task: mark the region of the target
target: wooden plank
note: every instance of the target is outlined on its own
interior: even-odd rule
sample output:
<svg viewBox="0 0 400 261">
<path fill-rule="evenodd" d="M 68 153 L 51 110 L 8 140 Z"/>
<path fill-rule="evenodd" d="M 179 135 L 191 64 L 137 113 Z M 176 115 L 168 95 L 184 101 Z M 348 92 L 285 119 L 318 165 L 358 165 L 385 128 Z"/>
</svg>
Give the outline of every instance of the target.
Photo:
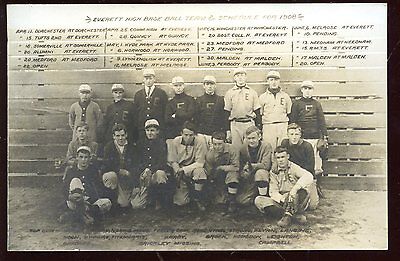
<svg viewBox="0 0 400 261">
<path fill-rule="evenodd" d="M 329 138 L 329 142 L 336 143 L 369 143 L 382 144 L 386 144 L 386 129 L 377 129 L 375 130 L 328 130 Z"/>
<path fill-rule="evenodd" d="M 11 159 L 35 160 L 40 159 L 47 159 L 64 158 L 66 154 L 67 150 L 67 144 L 53 144 L 49 145 L 41 145 L 37 146 L 33 145 L 27 146 L 29 145 L 23 146 L 8 146 L 9 150 L 8 158 Z"/>
<path fill-rule="evenodd" d="M 10 71 L 8 80 L 9 84 L 52 84 L 56 83 L 61 84 L 66 83 L 70 84 L 74 83 L 78 84 L 83 83 L 107 83 L 112 84 L 117 82 L 122 83 L 141 83 L 143 78 L 141 70 L 82 70 L 32 71 Z M 383 75 L 386 75 L 386 67 L 375 67 L 373 68 L 282 68 L 278 68 L 281 74 L 281 78 L 293 81 L 301 81 L 305 79 L 316 81 L 363 81 L 367 82 L 378 81 L 382 81 Z M 217 69 L 213 68 L 195 69 L 160 69 L 156 71 L 157 77 L 157 82 L 169 82 L 175 76 L 179 75 L 185 78 L 186 82 L 201 82 L 205 75 L 212 74 L 221 82 L 233 82 L 233 72 L 234 68 L 228 69 Z M 249 82 L 265 82 L 267 70 L 263 69 L 248 69 L 247 74 Z"/>
<path fill-rule="evenodd" d="M 361 82 L 356 83 L 348 82 L 343 83 L 333 82 L 315 82 L 314 96 L 326 97 L 330 96 L 337 97 L 380 97 L 385 96 L 386 86 L 385 82 L 373 82 L 375 83 Z M 29 85 L 9 85 L 8 92 L 9 99 L 16 98 L 73 98 L 78 99 L 78 88 L 79 84 L 47 84 L 42 86 L 27 84 Z M 111 84 L 91 84 L 93 91 L 93 99 L 107 99 L 111 98 Z M 301 96 L 300 87 L 300 82 L 289 82 L 282 79 L 281 83 L 282 89 L 291 96 Z M 187 84 L 187 90 L 194 96 L 201 96 L 204 92 L 202 82 L 198 83 L 191 83 Z M 125 97 L 129 98 L 133 98 L 136 91 L 143 87 L 142 83 L 137 84 L 125 83 Z M 217 78 L 217 94 L 224 95 L 228 89 L 233 86 L 233 82 L 226 83 L 220 82 Z M 250 83 L 249 85 L 260 94 L 264 92 L 267 86 L 265 82 L 261 83 Z M 156 85 L 167 91 L 172 91 L 169 83 L 156 83 Z"/>
<path fill-rule="evenodd" d="M 72 137 L 72 130 L 13 130 L 9 130 L 8 143 L 12 145 L 17 144 L 38 144 L 42 145 L 53 144 L 68 144 Z"/>
<path fill-rule="evenodd" d="M 368 191 L 378 191 L 387 190 L 387 181 L 385 177 L 359 177 L 355 176 L 351 177 L 343 177 L 323 176 L 321 183 L 322 189 L 337 190 L 344 190 L 363 191 L 361 190 Z"/>
<path fill-rule="evenodd" d="M 55 169 L 53 160 L 9 160 L 8 163 L 9 168 L 8 169 L 8 173 L 56 173 L 64 171 L 60 169 L 58 170 Z"/>
<path fill-rule="evenodd" d="M 45 114 L 68 113 L 71 105 L 78 100 L 65 98 L 63 99 L 10 99 L 8 102 L 8 113 L 11 115 L 30 114 L 28 115 L 41 114 Z M 320 101 L 325 112 L 386 112 L 386 104 L 384 100 L 380 99 L 356 99 L 348 100 L 342 99 L 326 100 L 322 99 Z M 112 99 L 108 98 L 109 99 L 93 99 L 93 101 L 97 102 L 104 113 L 107 107 L 112 103 Z M 187 90 L 188 95 L 192 93 L 190 90 Z M 128 98 L 128 100 L 133 100 L 132 98 Z"/>
<path fill-rule="evenodd" d="M 370 115 L 325 115 L 326 121 L 328 127 L 345 128 L 371 128 L 386 127 L 386 114 L 382 113 L 377 113 Z"/>
<path fill-rule="evenodd" d="M 8 129 L 31 129 L 29 130 L 36 129 L 34 130 L 41 129 L 49 129 L 47 130 L 56 129 L 70 129 L 68 122 L 68 114 L 53 114 L 51 115 L 9 115 L 8 122 Z"/>
<path fill-rule="evenodd" d="M 387 175 L 386 171 L 385 162 L 381 161 L 327 161 L 324 167 L 327 174 L 345 174 L 366 175 Z"/>
<path fill-rule="evenodd" d="M 349 158 L 354 159 L 358 158 L 365 159 L 386 159 L 386 145 L 330 145 L 329 148 L 329 152 L 328 159 L 339 158 Z"/>
</svg>

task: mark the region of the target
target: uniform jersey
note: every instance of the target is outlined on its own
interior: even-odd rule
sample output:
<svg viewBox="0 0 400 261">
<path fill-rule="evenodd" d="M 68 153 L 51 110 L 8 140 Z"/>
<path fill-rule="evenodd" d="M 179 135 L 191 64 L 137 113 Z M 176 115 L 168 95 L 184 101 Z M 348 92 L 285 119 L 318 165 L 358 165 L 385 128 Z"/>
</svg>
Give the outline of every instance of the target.
<svg viewBox="0 0 400 261">
<path fill-rule="evenodd" d="M 284 139 L 281 144 L 282 147 L 285 147 L 290 155 L 290 161 L 293 162 L 313 174 L 314 174 L 315 159 L 314 158 L 314 151 L 312 146 L 309 142 L 302 140 L 301 138 L 297 144 L 290 144 L 290 143 L 288 139 Z"/>
<path fill-rule="evenodd" d="M 301 126 L 303 134 L 303 139 L 318 139 L 322 136 L 328 136 L 323 110 L 320 102 L 312 98 L 305 98 L 303 97 L 298 100 L 295 100 L 292 107 L 292 111 L 290 115 L 290 122 L 296 123 Z"/>
<path fill-rule="evenodd" d="M 175 96 L 173 99 L 169 100 L 166 107 L 165 116 L 165 120 L 167 129 L 166 130 L 167 138 L 171 139 L 176 137 L 180 134 L 184 121 L 192 121 L 195 113 L 195 102 L 194 98 L 184 93 Z M 174 115 L 175 113 L 175 117 L 171 117 Z"/>
<path fill-rule="evenodd" d="M 236 86 L 228 90 L 224 97 L 225 105 L 224 109 L 230 112 L 229 120 L 242 119 L 255 119 L 256 115 L 254 111 L 258 110 L 260 107 L 259 100 L 257 92 L 252 89 L 246 85 L 246 86 L 240 88 Z"/>
<path fill-rule="evenodd" d="M 205 168 L 208 173 L 211 173 L 216 167 L 229 165 L 235 168 L 239 169 L 239 157 L 238 153 L 234 150 L 230 144 L 225 144 L 222 153 L 217 153 L 214 149 L 210 149 L 206 154 Z"/>
<path fill-rule="evenodd" d="M 225 111 L 224 110 L 224 98 L 215 94 L 214 95 L 204 94 L 196 99 L 196 106 L 195 121 L 198 128 L 198 132 L 203 134 L 210 135 L 216 131 L 225 131 L 229 129 Z"/>
<path fill-rule="evenodd" d="M 89 139 L 93 141 L 97 141 L 97 131 L 99 127 L 103 124 L 103 115 L 99 106 L 95 101 L 91 101 L 87 104 L 83 104 L 79 101 L 71 105 L 69 113 L 69 125 L 73 131 L 73 136 L 72 140 L 76 139 L 75 128 L 76 125 L 81 122 L 85 122 L 89 127 L 88 131 L 88 135 Z"/>
<path fill-rule="evenodd" d="M 260 112 L 262 116 L 262 123 L 264 124 L 284 122 L 289 122 L 288 115 L 291 112 L 292 102 L 288 94 L 281 90 L 274 95 L 267 88 L 266 92 L 261 95 L 259 99 L 261 108 Z"/>
<path fill-rule="evenodd" d="M 138 169 L 137 173 L 142 173 L 146 168 L 150 169 L 153 173 L 158 170 L 162 170 L 167 171 L 167 146 L 164 140 L 158 138 L 154 140 L 150 140 L 146 138 L 140 139 L 137 143 L 135 153 L 136 168 Z"/>
</svg>

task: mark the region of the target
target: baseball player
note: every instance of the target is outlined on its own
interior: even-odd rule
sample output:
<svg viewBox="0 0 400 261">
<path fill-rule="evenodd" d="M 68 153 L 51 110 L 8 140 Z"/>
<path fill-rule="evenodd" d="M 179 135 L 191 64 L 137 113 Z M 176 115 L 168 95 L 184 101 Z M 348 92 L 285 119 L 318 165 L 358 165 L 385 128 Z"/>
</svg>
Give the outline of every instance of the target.
<svg viewBox="0 0 400 261">
<path fill-rule="evenodd" d="M 239 204 L 249 204 L 254 202 L 254 198 L 258 195 L 264 196 L 268 195 L 269 178 L 269 172 L 271 168 L 272 152 L 271 145 L 261 140 L 261 131 L 255 126 L 251 126 L 245 131 L 246 139 L 239 152 L 240 172 L 239 192 L 238 193 L 237 200 Z"/>
<path fill-rule="evenodd" d="M 234 76 L 235 86 L 227 91 L 224 98 L 225 104 L 224 109 L 230 113 L 229 117 L 230 125 L 230 131 L 228 131 L 227 139 L 232 140 L 232 144 L 238 151 L 243 143 L 246 131 L 250 126 L 259 125 L 260 121 L 260 106 L 257 92 L 250 88 L 246 83 L 247 77 L 246 71 L 242 68 L 239 67 L 234 70 Z"/>
<path fill-rule="evenodd" d="M 189 189 L 192 193 L 192 198 L 195 202 L 199 210 L 203 211 L 205 210 L 204 201 L 204 194 L 203 187 L 207 179 L 207 176 L 204 167 L 206 148 L 205 140 L 198 137 L 195 125 L 191 122 L 185 122 L 182 127 L 181 131 L 181 135 L 172 140 L 172 142 L 168 144 L 168 163 L 172 168 L 176 179 L 177 187 L 174 197 L 174 204 L 182 206 L 190 202 L 189 193 Z"/>
<path fill-rule="evenodd" d="M 77 149 L 77 164 L 67 170 L 65 178 L 63 182 L 65 199 L 66 201 L 66 207 L 71 210 L 75 217 L 85 225 L 92 225 L 96 219 L 100 218 L 102 215 L 110 210 L 112 204 L 110 199 L 112 196 L 103 185 L 99 176 L 98 168 L 94 164 L 90 164 L 91 150 L 89 146 L 82 146 Z M 64 213 L 59 219 L 60 222 L 65 222 L 68 213 Z"/>
<path fill-rule="evenodd" d="M 315 159 L 315 176 L 320 177 L 323 171 L 322 166 L 322 160 L 319 151 L 317 150 L 317 146 L 318 140 L 323 140 L 328 141 L 328 135 L 323 110 L 320 102 L 313 98 L 314 84 L 312 81 L 302 81 L 301 86 L 302 97 L 299 99 L 294 101 L 291 114 L 290 115 L 290 122 L 296 123 L 301 126 L 304 140 L 308 141 L 313 146 Z"/>
<path fill-rule="evenodd" d="M 89 125 L 88 132 L 88 136 L 91 141 L 97 142 L 97 132 L 98 128 L 102 125 L 103 119 L 103 115 L 98 104 L 91 100 L 92 88 L 87 84 L 82 84 L 79 88 L 79 94 L 80 100 L 72 104 L 70 108 L 69 115 L 69 125 L 73 132 L 73 136 L 72 140 L 76 139 L 76 134 L 75 129 L 77 124 L 81 122 L 85 122 Z"/>
<path fill-rule="evenodd" d="M 256 197 L 255 202 L 256 207 L 263 213 L 281 218 L 277 224 L 282 227 L 286 227 L 291 224 L 293 217 L 299 224 L 305 224 L 307 221 L 304 211 L 308 208 L 310 198 L 309 197 L 308 187 L 313 183 L 313 176 L 311 173 L 294 163 L 289 161 L 289 154 L 286 148 L 278 146 L 275 152 L 275 157 L 278 165 L 271 170 L 269 193 L 270 196 L 260 196 Z"/>
<path fill-rule="evenodd" d="M 145 131 L 146 137 L 138 141 L 136 148 L 136 173 L 140 173 L 140 186 L 148 189 L 147 193 L 144 193 L 147 197 L 141 199 L 138 197 L 134 201 L 136 206 L 140 206 L 142 204 L 148 204 L 154 201 L 156 211 L 161 208 L 167 210 L 172 204 L 173 189 L 171 186 L 171 182 L 170 175 L 171 171 L 169 166 L 167 166 L 167 146 L 164 140 L 159 137 L 160 129 L 160 125 L 156 119 L 150 119 L 145 122 Z"/>
<path fill-rule="evenodd" d="M 232 148 L 230 144 L 225 143 L 225 139 L 226 137 L 224 132 L 214 132 L 212 135 L 212 148 L 206 153 L 205 168 L 208 178 L 212 183 L 214 188 L 213 189 L 220 198 L 216 198 L 216 203 L 221 203 L 223 196 L 227 192 L 228 197 L 227 204 L 227 210 L 231 213 L 236 211 L 236 198 L 239 181 L 239 160 L 238 153 Z"/>
<path fill-rule="evenodd" d="M 261 110 L 263 129 L 263 140 L 271 144 L 273 151 L 279 144 L 280 146 L 282 140 L 286 138 L 288 121 L 289 121 L 288 115 L 291 111 L 292 102 L 288 94 L 281 90 L 280 83 L 280 73 L 276 71 L 270 71 L 267 75 L 268 88 L 266 90 L 260 97 Z"/>
<path fill-rule="evenodd" d="M 175 93 L 174 98 L 168 101 L 165 112 L 166 131 L 166 135 L 167 139 L 172 139 L 176 137 L 180 134 L 181 127 L 185 121 L 192 121 L 195 113 L 195 102 L 194 98 L 184 93 L 185 84 L 183 77 L 177 76 L 172 79 L 172 87 Z"/>
<path fill-rule="evenodd" d="M 196 99 L 196 105 L 195 122 L 198 127 L 199 133 L 204 135 L 206 139 L 209 148 L 211 144 L 211 135 L 216 131 L 221 131 L 225 132 L 229 130 L 228 113 L 224 109 L 224 99 L 222 96 L 218 96 L 215 92 L 216 88 L 216 80 L 214 76 L 206 75 L 203 80 L 203 84 L 205 91 L 204 95 L 201 96 Z"/>
<path fill-rule="evenodd" d="M 113 103 L 107 107 L 103 125 L 104 139 L 105 145 L 113 139 L 112 129 L 114 125 L 119 124 L 124 124 L 127 129 L 128 136 L 131 140 L 132 143 L 135 132 L 135 121 L 134 121 L 136 117 L 133 103 L 124 99 L 125 87 L 121 84 L 113 84 L 111 88 L 113 99 Z"/>
<path fill-rule="evenodd" d="M 134 171 L 134 146 L 129 142 L 126 127 L 122 124 L 117 124 L 112 128 L 113 136 L 113 141 L 111 141 L 105 146 L 104 153 L 104 166 L 102 178 L 105 186 L 106 187 L 116 192 L 117 196 L 117 205 L 124 209 L 121 210 L 125 212 L 131 203 L 132 192 L 135 187 L 138 187 L 139 181 L 138 175 Z"/>
<path fill-rule="evenodd" d="M 150 119 L 155 119 L 159 122 L 161 133 L 165 128 L 164 124 L 165 110 L 168 99 L 166 92 L 155 85 L 155 73 L 153 69 L 143 69 L 143 78 L 144 88 L 136 92 L 134 98 L 134 102 L 137 112 L 137 124 L 138 128 L 139 138 L 145 138 L 145 133 L 143 127 L 146 121 Z"/>
</svg>

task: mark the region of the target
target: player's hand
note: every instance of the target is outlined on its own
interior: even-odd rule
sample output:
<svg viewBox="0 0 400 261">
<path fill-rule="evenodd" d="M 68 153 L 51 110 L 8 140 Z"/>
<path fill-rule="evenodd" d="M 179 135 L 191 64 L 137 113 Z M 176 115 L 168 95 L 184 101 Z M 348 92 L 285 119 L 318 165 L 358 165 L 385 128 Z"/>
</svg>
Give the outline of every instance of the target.
<svg viewBox="0 0 400 261">
<path fill-rule="evenodd" d="M 182 176 L 183 174 L 184 176 L 184 170 L 181 168 L 179 168 L 175 174 L 175 175 L 177 178 Z"/>
<path fill-rule="evenodd" d="M 298 191 L 294 186 L 290 191 L 289 194 L 289 201 L 292 201 L 295 197 Z"/>
<path fill-rule="evenodd" d="M 226 139 L 227 143 L 231 143 L 232 142 L 232 138 L 231 131 L 229 130 L 227 131 L 226 132 Z"/>
<path fill-rule="evenodd" d="M 69 194 L 69 195 L 68 199 L 73 202 L 79 202 L 83 201 L 83 195 L 80 193 L 73 193 Z"/>
<path fill-rule="evenodd" d="M 221 171 L 225 171 L 225 166 L 218 166 L 216 169 L 216 170 Z"/>
<path fill-rule="evenodd" d="M 120 169 L 119 174 L 123 176 L 129 176 L 130 175 L 129 171 L 128 171 L 125 169 Z"/>
<path fill-rule="evenodd" d="M 243 171 L 241 176 L 243 177 L 241 178 L 248 179 L 250 176 L 250 172 L 246 171 Z"/>
</svg>

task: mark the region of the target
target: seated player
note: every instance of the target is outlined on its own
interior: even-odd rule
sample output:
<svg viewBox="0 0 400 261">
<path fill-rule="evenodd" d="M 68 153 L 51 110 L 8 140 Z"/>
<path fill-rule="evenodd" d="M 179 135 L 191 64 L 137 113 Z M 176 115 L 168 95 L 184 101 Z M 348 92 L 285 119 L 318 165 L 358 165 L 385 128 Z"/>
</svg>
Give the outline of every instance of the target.
<svg viewBox="0 0 400 261">
<path fill-rule="evenodd" d="M 263 141 L 261 141 L 261 132 L 259 128 L 255 126 L 251 126 L 245 131 L 246 139 L 239 152 L 240 170 L 240 179 L 237 200 L 239 204 L 251 204 L 254 202 L 254 198 L 258 195 L 264 196 L 268 195 L 269 173 L 272 163 L 272 149 L 270 144 Z"/>
<path fill-rule="evenodd" d="M 191 197 L 196 203 L 199 210 L 203 211 L 205 210 L 204 201 L 204 196 L 203 186 L 207 179 L 207 176 L 204 167 L 206 148 L 205 140 L 197 136 L 196 127 L 192 122 L 184 122 L 181 132 L 181 135 L 172 140 L 168 145 L 168 164 L 172 167 L 174 175 L 175 175 L 177 188 L 174 197 L 174 203 L 177 205 L 184 205 L 190 202 L 189 193 L 189 189 L 191 192 Z"/>
<path fill-rule="evenodd" d="M 97 167 L 90 164 L 91 150 L 88 146 L 82 146 L 77 149 L 77 164 L 67 170 L 64 181 L 64 193 L 68 209 L 71 210 L 75 217 L 85 225 L 89 225 L 93 224 L 95 220 L 101 217 L 105 213 L 110 210 L 112 204 L 110 199 L 112 196 L 104 186 L 101 181 Z M 65 220 L 65 214 L 60 217 L 61 222 Z"/>
<path fill-rule="evenodd" d="M 293 217 L 298 223 L 303 224 L 307 222 L 304 212 L 308 207 L 310 199 L 308 188 L 313 183 L 313 176 L 311 173 L 294 163 L 289 161 L 290 156 L 286 148 L 278 146 L 275 152 L 275 157 L 278 165 L 271 170 L 269 193 L 270 196 L 260 196 L 256 197 L 255 202 L 256 207 L 263 213 L 280 218 L 278 225 L 282 227 L 288 227 L 292 222 Z"/>
<path fill-rule="evenodd" d="M 136 173 L 140 174 L 140 188 L 146 188 L 146 193 L 143 192 L 144 198 L 137 197 L 132 205 L 138 207 L 142 207 L 154 201 L 156 210 L 161 209 L 159 208 L 168 209 L 172 204 L 172 193 L 171 182 L 169 170 L 170 168 L 167 164 L 167 147 L 165 141 L 159 137 L 160 131 L 160 125 L 156 119 L 150 119 L 145 122 L 144 127 L 146 136 L 138 141 L 136 148 L 136 155 L 135 159 L 136 165 Z"/>
<path fill-rule="evenodd" d="M 138 177 L 134 172 L 134 162 L 133 158 L 134 154 L 134 146 L 128 142 L 128 137 L 126 127 L 122 124 L 117 124 L 112 128 L 113 136 L 113 141 L 111 141 L 105 146 L 104 153 L 104 166 L 102 179 L 105 186 L 110 189 L 114 190 L 117 194 L 117 204 L 124 209 L 130 206 L 133 189 L 138 186 Z"/>
<path fill-rule="evenodd" d="M 236 208 L 236 198 L 239 180 L 239 160 L 238 153 L 233 149 L 232 145 L 225 143 L 225 139 L 226 137 L 224 132 L 214 132 L 211 139 L 212 143 L 211 149 L 207 152 L 206 156 L 205 167 L 208 178 L 213 184 L 213 189 L 216 193 L 216 202 L 224 201 L 224 196 L 227 191 L 228 197 L 227 204 L 228 208 L 228 212 L 234 212 Z"/>
<path fill-rule="evenodd" d="M 166 139 L 173 139 L 179 135 L 180 135 L 181 127 L 185 121 L 192 121 L 195 113 L 195 102 L 194 98 L 184 93 L 185 85 L 183 78 L 179 76 L 172 78 L 172 87 L 176 95 L 172 99 L 167 102 L 165 114 L 166 132 Z"/>
</svg>

